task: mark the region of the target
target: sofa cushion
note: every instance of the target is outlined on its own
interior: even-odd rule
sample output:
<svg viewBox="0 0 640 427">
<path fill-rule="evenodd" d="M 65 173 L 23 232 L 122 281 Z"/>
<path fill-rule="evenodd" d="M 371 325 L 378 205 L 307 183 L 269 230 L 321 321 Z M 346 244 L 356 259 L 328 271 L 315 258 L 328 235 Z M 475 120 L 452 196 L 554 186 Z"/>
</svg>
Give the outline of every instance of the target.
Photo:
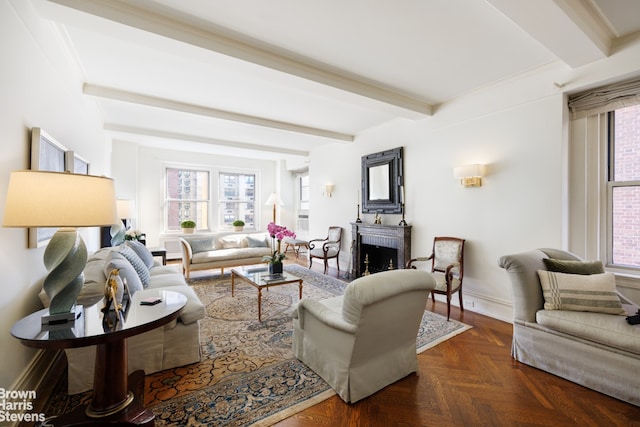
<svg viewBox="0 0 640 427">
<path fill-rule="evenodd" d="M 543 261 L 546 267 L 549 271 L 571 274 L 581 274 L 585 275 L 596 274 L 600 274 L 605 272 L 603 265 L 601 261 L 586 261 L 564 260 L 548 258 L 544 258 Z"/>
<path fill-rule="evenodd" d="M 543 292 L 545 310 L 566 310 L 596 312 L 612 314 L 625 314 L 626 312 L 622 307 L 620 300 L 615 291 L 615 277 L 613 273 L 607 273 L 587 275 L 562 273 L 539 270 L 538 272 Z"/>
<path fill-rule="evenodd" d="M 259 257 L 270 254 L 270 249 L 265 247 L 260 248 L 245 248 L 223 249 L 216 250 L 195 254 L 192 259 L 192 264 L 200 264 L 212 262 L 231 260 L 239 260 L 249 258 Z"/>
<path fill-rule="evenodd" d="M 623 316 L 612 316 L 607 314 L 558 310 L 540 310 L 536 315 L 537 323 L 553 330 L 608 346 L 640 354 L 640 328 L 628 324 Z"/>
<path fill-rule="evenodd" d="M 106 276 L 114 269 L 119 269 L 119 275 L 125 280 L 131 295 L 138 291 L 143 289 L 143 286 L 139 276 L 128 260 L 118 252 L 112 251 L 108 260 L 103 266 L 105 274 L 105 281 L 106 283 Z M 102 295 L 104 295 L 104 288 L 105 284 L 104 282 L 101 289 Z"/>
<path fill-rule="evenodd" d="M 151 268 L 154 264 L 154 258 L 150 251 L 145 245 L 138 241 L 132 241 L 126 241 L 125 245 L 131 248 L 140 258 L 143 261 L 147 268 Z"/>
<path fill-rule="evenodd" d="M 175 277 L 171 283 L 175 284 L 170 286 L 170 282 L 166 282 L 162 283 L 154 281 L 150 284 L 150 288 L 154 286 L 163 290 L 176 292 L 182 294 L 187 298 L 187 302 L 179 317 L 183 324 L 188 324 L 196 322 L 199 320 L 204 318 L 205 314 L 205 308 L 193 289 L 187 285 L 176 285 Z"/>
<path fill-rule="evenodd" d="M 126 246 L 121 247 L 117 250 L 122 256 L 128 260 L 135 270 L 139 277 L 143 287 L 147 287 L 149 283 L 150 277 L 149 269 L 136 253 L 130 248 Z"/>
</svg>

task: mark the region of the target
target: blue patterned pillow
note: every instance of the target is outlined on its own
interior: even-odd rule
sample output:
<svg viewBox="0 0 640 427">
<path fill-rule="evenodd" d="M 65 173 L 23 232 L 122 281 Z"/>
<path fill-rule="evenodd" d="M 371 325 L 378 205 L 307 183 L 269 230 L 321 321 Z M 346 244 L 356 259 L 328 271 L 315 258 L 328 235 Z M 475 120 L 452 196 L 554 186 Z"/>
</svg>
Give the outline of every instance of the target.
<svg viewBox="0 0 640 427">
<path fill-rule="evenodd" d="M 129 289 L 129 293 L 132 295 L 139 290 L 143 290 L 143 286 L 141 282 L 140 278 L 129 261 L 116 251 L 112 251 L 104 269 L 104 274 L 108 277 L 109 273 L 114 269 L 119 269 L 119 276 L 125 280 Z"/>
<path fill-rule="evenodd" d="M 138 241 L 130 240 L 132 241 L 126 241 L 125 244 L 127 246 L 134 250 L 134 251 L 140 258 L 149 269 L 154 265 L 154 260 L 153 256 L 147 247 L 143 244 Z"/>
<path fill-rule="evenodd" d="M 210 251 L 215 249 L 214 246 L 214 238 L 200 238 L 198 239 L 186 239 L 191 247 L 193 254 Z"/>
<path fill-rule="evenodd" d="M 268 247 L 268 245 L 265 239 L 266 238 L 261 238 L 249 236 L 247 236 L 247 239 L 248 247 Z"/>
<path fill-rule="evenodd" d="M 133 267 L 138 275 L 143 286 L 145 288 L 149 285 L 150 277 L 150 273 L 148 268 L 139 256 L 129 247 L 124 246 L 119 249 L 119 253 L 127 259 Z"/>
</svg>

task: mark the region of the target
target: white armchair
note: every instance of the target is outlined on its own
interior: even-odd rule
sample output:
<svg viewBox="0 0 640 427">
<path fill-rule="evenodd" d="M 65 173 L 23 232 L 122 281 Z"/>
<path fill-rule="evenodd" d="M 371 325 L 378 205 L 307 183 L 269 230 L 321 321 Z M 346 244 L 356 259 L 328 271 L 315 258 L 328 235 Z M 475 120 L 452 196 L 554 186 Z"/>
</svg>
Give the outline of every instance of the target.
<svg viewBox="0 0 640 427">
<path fill-rule="evenodd" d="M 304 299 L 300 302 L 294 316 L 293 349 L 295 356 L 328 382 L 345 402 L 353 403 L 368 396 L 417 370 L 416 338 L 429 293 L 437 284 L 429 272 L 414 270 L 392 270 L 363 277 L 355 280 L 346 287 L 344 295 L 320 301 Z"/>
</svg>

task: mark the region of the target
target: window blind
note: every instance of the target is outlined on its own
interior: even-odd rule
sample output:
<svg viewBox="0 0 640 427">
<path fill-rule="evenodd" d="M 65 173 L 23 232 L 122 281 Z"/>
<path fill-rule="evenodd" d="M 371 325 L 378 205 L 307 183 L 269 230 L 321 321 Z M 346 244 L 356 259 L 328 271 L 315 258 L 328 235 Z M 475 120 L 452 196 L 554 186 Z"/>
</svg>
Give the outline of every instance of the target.
<svg viewBox="0 0 640 427">
<path fill-rule="evenodd" d="M 568 101 L 568 105 L 572 115 L 572 119 L 577 119 L 613 110 L 624 107 L 640 104 L 640 78 L 592 89 L 578 94 L 570 95 Z"/>
</svg>

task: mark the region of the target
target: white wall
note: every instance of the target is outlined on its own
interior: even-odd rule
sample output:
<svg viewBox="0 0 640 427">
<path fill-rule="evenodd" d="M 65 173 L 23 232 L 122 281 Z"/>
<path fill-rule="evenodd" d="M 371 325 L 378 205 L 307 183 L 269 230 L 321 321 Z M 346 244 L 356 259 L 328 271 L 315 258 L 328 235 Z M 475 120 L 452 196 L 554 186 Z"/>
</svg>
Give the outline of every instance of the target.
<svg viewBox="0 0 640 427">
<path fill-rule="evenodd" d="M 272 219 L 272 206 L 263 205 L 270 194 L 275 191 L 279 193 L 285 205 L 277 208 L 277 223 L 290 227 L 295 226 L 293 205 L 294 201 L 292 175 L 284 169 L 284 162 L 267 160 L 247 159 L 217 155 L 140 147 L 131 143 L 113 142 L 113 173 L 117 188 L 117 197 L 134 199 L 137 213 L 134 225 L 147 235 L 147 245 L 159 247 L 161 234 L 164 230 L 164 169 L 166 165 L 194 165 L 209 169 L 215 174 L 221 171 L 255 172 L 257 176 L 256 202 L 257 220 L 257 228 L 265 230 L 267 225 Z M 211 225 L 213 232 L 217 224 L 217 212 L 212 212 Z M 213 200 L 217 199 L 217 188 L 213 188 Z M 215 211 L 217 205 L 214 203 L 212 209 Z"/>
<path fill-rule="evenodd" d="M 430 255 L 433 237 L 442 235 L 466 238 L 464 300 L 473 302 L 466 307 L 504 320 L 511 321 L 511 292 L 507 276 L 497 263 L 499 256 L 540 247 L 566 248 L 567 181 L 566 158 L 568 140 L 565 92 L 613 79 L 640 73 L 640 42 L 636 40 L 620 47 L 612 57 L 577 70 L 571 70 L 559 63 L 551 64 L 527 74 L 478 91 L 440 106 L 433 116 L 417 122 L 398 120 L 363 133 L 350 145 L 334 144 L 313 150 L 310 161 L 312 191 L 310 229 L 312 236 L 323 236 L 328 225 L 341 225 L 346 233 L 341 255 L 341 268 L 347 269 L 350 264 L 351 225 L 356 215 L 356 189 L 360 186 L 360 156 L 400 146 L 404 147 L 406 206 L 406 220 L 412 227 L 412 256 Z M 453 177 L 453 167 L 472 163 L 487 164 L 487 174 L 480 188 L 463 188 Z M 335 183 L 334 198 L 328 199 L 313 191 L 327 181 Z M 383 224 L 398 224 L 400 215 L 383 215 Z M 362 215 L 364 222 L 373 223 L 373 215 Z M 565 84 L 560 90 L 554 83 Z"/>
<path fill-rule="evenodd" d="M 102 126 L 95 104 L 81 95 L 81 79 L 67 66 L 68 62 L 59 46 L 57 37 L 46 22 L 39 19 L 30 8 L 29 1 L 0 1 L 0 55 L 2 62 L 0 69 L 0 203 L 4 208 L 9 176 L 12 170 L 30 168 L 30 131 L 31 127 L 41 127 L 61 143 L 90 161 L 90 173 L 98 175 L 108 175 L 110 154 L 110 146 L 101 131 Z M 44 248 L 27 249 L 26 229 L 0 228 L 0 323 L 3 329 L 0 339 L 0 388 L 10 388 L 15 385 L 37 351 L 27 348 L 9 334 L 9 329 L 16 320 L 42 307 L 37 296 L 46 271 L 43 265 Z M 99 242 L 97 229 L 81 230 L 89 249 L 95 249 Z"/>
</svg>

